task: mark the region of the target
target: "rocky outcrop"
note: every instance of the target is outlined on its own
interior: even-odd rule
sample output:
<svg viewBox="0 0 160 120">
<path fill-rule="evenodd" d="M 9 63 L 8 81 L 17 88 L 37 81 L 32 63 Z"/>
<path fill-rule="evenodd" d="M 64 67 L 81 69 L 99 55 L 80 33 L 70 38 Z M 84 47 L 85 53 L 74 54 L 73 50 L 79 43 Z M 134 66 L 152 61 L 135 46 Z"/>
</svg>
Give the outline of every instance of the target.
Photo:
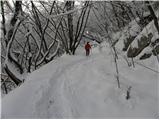
<svg viewBox="0 0 160 120">
<path fill-rule="evenodd" d="M 151 40 L 153 36 L 151 32 L 150 34 L 147 35 L 149 36 L 143 36 L 139 39 L 136 41 L 134 41 L 138 43 L 136 44 L 139 45 L 135 47 L 135 46 L 130 45 L 130 47 L 129 47 L 127 52 L 127 56 L 130 58 L 137 57 L 135 56 L 140 55 L 138 54 L 142 52 L 141 51 L 151 43 Z"/>
</svg>

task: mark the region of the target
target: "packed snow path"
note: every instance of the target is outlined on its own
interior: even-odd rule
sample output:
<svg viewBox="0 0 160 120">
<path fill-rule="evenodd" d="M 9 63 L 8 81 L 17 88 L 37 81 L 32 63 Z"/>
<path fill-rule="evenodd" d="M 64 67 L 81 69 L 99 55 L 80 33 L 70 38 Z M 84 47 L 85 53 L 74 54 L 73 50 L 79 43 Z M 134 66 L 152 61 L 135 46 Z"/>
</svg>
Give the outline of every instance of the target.
<svg viewBox="0 0 160 120">
<path fill-rule="evenodd" d="M 3 98 L 2 103 L 2 118 L 158 118 L 158 74 L 138 66 L 135 68 L 129 68 L 125 62 L 121 57 L 119 61 L 120 77 L 121 90 L 117 88 L 117 82 L 115 78 L 115 70 L 114 63 L 111 56 L 110 52 L 105 51 L 101 52 L 96 49 L 92 51 L 92 55 L 89 57 L 84 56 L 84 52 L 74 56 L 69 56 L 65 55 L 35 71 L 29 75 L 26 81 L 20 87 L 13 91 L 8 95 Z M 128 100 L 126 100 L 126 91 L 129 86 L 132 86 L 131 91 L 131 98 Z M 155 65 L 154 60 L 153 60 L 147 64 Z"/>
</svg>

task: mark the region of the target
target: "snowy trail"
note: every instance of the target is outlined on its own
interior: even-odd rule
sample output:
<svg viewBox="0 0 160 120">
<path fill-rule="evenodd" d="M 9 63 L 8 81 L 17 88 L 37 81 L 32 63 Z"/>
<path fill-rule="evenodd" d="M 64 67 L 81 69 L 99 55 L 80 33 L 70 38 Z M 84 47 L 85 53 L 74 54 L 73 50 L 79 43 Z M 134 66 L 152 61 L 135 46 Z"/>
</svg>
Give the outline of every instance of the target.
<svg viewBox="0 0 160 120">
<path fill-rule="evenodd" d="M 93 60 L 94 61 L 98 60 L 96 59 L 98 58 L 94 56 L 92 57 L 82 59 L 84 60 L 79 60 L 63 66 L 62 68 L 57 70 L 55 74 L 50 80 L 50 87 L 42 94 L 42 98 L 38 102 L 36 107 L 34 107 L 38 109 L 34 110 L 39 112 L 35 113 L 39 116 L 42 115 L 43 118 L 48 118 L 53 117 L 60 118 L 64 117 L 65 118 L 81 117 L 80 112 L 83 116 L 82 111 L 78 111 L 78 108 L 81 107 L 77 105 L 80 101 L 77 100 L 82 100 L 76 95 L 80 95 L 79 96 L 83 94 L 83 92 L 79 93 L 77 92 L 81 92 L 77 89 L 80 89 L 81 91 L 81 87 L 85 87 L 86 86 L 82 86 L 84 81 L 88 82 L 88 84 L 91 83 L 92 77 L 94 74 L 94 72 L 97 72 L 94 66 Z M 57 102 L 59 103 L 55 103 L 61 106 L 50 106 L 54 103 L 52 102 Z M 88 69 L 89 70 L 88 72 L 84 71 Z M 56 110 L 54 115 L 53 112 L 54 110 Z M 48 106 L 48 108 L 43 107 L 45 106 Z M 48 110 L 46 112 L 46 109 L 50 109 Z M 92 91 L 88 91 L 91 92 L 92 94 Z M 82 84 L 80 83 L 81 81 L 82 83 Z M 52 79 L 54 78 L 55 80 Z"/>
<path fill-rule="evenodd" d="M 65 55 L 35 71 L 29 76 L 25 83 L 17 89 L 13 91 L 2 100 L 2 118 L 69 118 L 158 118 L 158 83 L 158 74 L 152 72 L 142 68 L 138 66 L 135 68 L 129 68 L 123 60 L 119 60 L 120 75 L 120 79 L 121 89 L 117 89 L 117 82 L 115 78 L 115 69 L 113 61 L 108 49 L 103 52 L 93 48 L 93 54 L 89 57 L 84 56 L 80 53 L 74 56 L 69 56 Z M 131 100 L 125 100 L 126 95 L 126 91 L 129 86 L 132 86 L 131 95 Z"/>
</svg>

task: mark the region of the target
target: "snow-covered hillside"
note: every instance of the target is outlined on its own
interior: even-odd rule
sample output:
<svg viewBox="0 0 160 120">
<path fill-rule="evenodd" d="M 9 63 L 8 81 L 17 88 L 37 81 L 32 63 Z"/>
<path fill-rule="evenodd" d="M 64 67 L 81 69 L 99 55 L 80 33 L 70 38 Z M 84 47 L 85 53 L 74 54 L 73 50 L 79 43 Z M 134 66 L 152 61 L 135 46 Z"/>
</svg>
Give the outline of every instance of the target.
<svg viewBox="0 0 160 120">
<path fill-rule="evenodd" d="M 7 95 L 2 99 L 2 118 L 158 118 L 158 73 L 151 70 L 135 64 L 135 68 L 127 66 L 126 61 L 121 57 L 119 57 L 118 62 L 119 71 L 120 77 L 120 81 L 121 89 L 117 88 L 117 82 L 115 76 L 115 70 L 114 61 L 110 52 L 109 48 L 104 45 L 93 49 L 92 50 L 91 56 L 87 57 L 85 56 L 83 48 L 79 48 L 75 56 L 64 55 L 30 74 L 25 82 L 18 88 L 14 90 Z M 149 59 L 141 61 L 141 65 L 142 64 L 151 68 L 158 71 L 158 65 L 157 61 L 155 57 L 152 57 Z M 126 97 L 126 91 L 131 85 L 131 90 L 130 92 L 131 98 L 127 100 Z"/>
</svg>

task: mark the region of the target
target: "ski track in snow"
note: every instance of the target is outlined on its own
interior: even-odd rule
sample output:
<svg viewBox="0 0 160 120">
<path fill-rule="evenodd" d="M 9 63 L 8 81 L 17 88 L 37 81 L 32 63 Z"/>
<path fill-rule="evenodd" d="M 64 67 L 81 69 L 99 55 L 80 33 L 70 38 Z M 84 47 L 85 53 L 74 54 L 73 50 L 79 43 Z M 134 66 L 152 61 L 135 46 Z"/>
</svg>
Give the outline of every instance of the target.
<svg viewBox="0 0 160 120">
<path fill-rule="evenodd" d="M 141 94 L 137 95 L 139 94 L 133 88 L 132 93 L 132 99 L 127 101 L 125 98 L 126 96 L 126 91 L 129 86 L 134 86 L 134 84 L 138 84 L 133 82 L 132 78 L 136 77 L 133 69 L 130 69 L 131 74 L 131 78 L 124 74 L 120 74 L 120 82 L 122 86 L 120 90 L 116 89 L 117 84 L 115 78 L 115 73 L 112 69 L 107 71 L 106 72 L 105 67 L 103 67 L 98 63 L 96 61 L 102 58 L 111 59 L 111 58 L 105 56 L 102 54 L 97 56 L 95 55 L 88 58 L 83 58 L 79 60 L 76 60 L 68 64 L 64 64 L 53 74 L 56 76 L 52 76 L 49 82 L 50 87 L 42 93 L 42 98 L 38 100 L 36 108 L 37 114 L 36 112 L 37 117 L 44 118 L 100 118 L 113 117 L 112 111 L 117 111 L 113 114 L 118 113 L 118 112 L 122 106 L 125 108 L 124 115 L 128 110 L 132 111 L 139 102 L 139 96 L 144 94 L 144 91 L 140 90 Z M 109 59 L 106 62 L 107 67 L 113 67 Z M 103 86 L 97 82 L 102 82 L 98 80 L 102 80 L 107 83 Z M 114 104 L 115 104 L 113 108 L 110 108 L 110 104 Z M 84 83 L 89 85 L 87 89 L 86 84 L 84 87 Z M 112 109 L 107 111 L 109 112 L 107 113 L 104 112 L 108 109 Z M 115 109 L 115 106 L 119 106 L 119 108 Z M 100 93 L 103 91 L 108 93 Z M 157 115 L 153 111 L 153 115 Z M 96 109 L 93 112 L 92 109 Z M 87 68 L 89 70 L 86 72 Z M 110 82 L 111 84 L 107 84 Z M 138 79 L 139 75 L 137 78 Z M 106 90 L 105 88 L 106 85 Z"/>
<path fill-rule="evenodd" d="M 150 89 L 150 82 L 149 81 L 153 79 L 152 86 L 155 86 L 157 82 L 156 77 L 158 80 L 158 75 L 138 66 L 135 68 L 129 68 L 125 62 L 121 59 L 117 61 L 119 62 L 118 66 L 120 69 L 120 81 L 121 89 L 117 89 L 117 82 L 115 78 L 115 69 L 114 62 L 111 56 L 110 52 L 103 52 L 97 53 L 95 49 L 92 55 L 88 57 L 84 56 L 81 54 L 73 56 L 64 56 L 52 62 L 36 71 L 30 75 L 27 82 L 20 86 L 22 90 L 18 92 L 15 96 L 23 95 L 24 93 L 27 97 L 32 96 L 28 100 L 26 104 L 27 105 L 21 113 L 22 106 L 18 106 L 18 112 L 10 110 L 10 107 L 5 105 L 12 104 L 7 98 L 7 103 L 2 104 L 5 108 L 6 113 L 2 111 L 3 118 L 7 118 L 7 113 L 10 114 L 8 117 L 21 118 L 46 118 L 44 119 L 55 118 L 93 118 L 158 118 L 158 107 L 156 107 L 157 101 L 158 100 L 154 92 L 157 91 L 157 86 L 146 92 L 147 89 Z M 131 99 L 126 100 L 126 91 L 129 86 L 132 86 L 131 91 Z M 29 91 L 33 91 L 30 96 L 30 92 L 26 91 L 27 85 L 32 87 Z M 141 71 L 145 71 L 142 73 L 150 74 L 150 76 L 145 76 L 141 75 Z M 24 99 L 21 104 L 22 105 L 24 103 Z M 13 96 L 9 96 L 10 99 Z M 13 99 L 16 101 L 16 98 Z M 28 110 L 31 109 L 31 112 Z"/>
<path fill-rule="evenodd" d="M 85 71 L 84 66 L 87 70 L 89 66 L 90 67 L 91 64 L 88 63 L 94 63 L 90 61 L 93 61 L 97 59 L 97 56 L 91 57 L 91 56 L 87 58 L 86 57 L 81 59 L 77 61 L 77 60 L 68 64 L 64 65 L 63 63 L 60 68 L 61 69 L 56 70 L 54 74 L 56 76 L 52 76 L 52 77 L 49 81 L 49 85 L 50 85 L 47 90 L 44 90 L 42 94 L 42 98 L 36 103 L 36 113 L 37 117 L 44 118 L 49 118 L 53 116 L 54 116 L 57 118 L 63 118 L 70 117 L 68 118 L 77 117 L 80 115 L 76 109 L 76 104 L 78 104 L 76 101 L 77 98 L 76 91 L 71 85 L 73 81 L 67 78 L 68 75 L 74 73 L 75 70 L 77 69 L 80 71 L 76 73 L 79 73 L 83 76 L 83 75 L 86 76 L 86 74 L 91 75 L 93 71 L 92 70 L 94 69 L 89 69 L 91 74 L 87 73 L 84 72 L 84 74 L 80 73 L 83 68 Z M 55 106 L 53 105 L 56 100 L 61 104 L 60 106 Z M 54 91 L 56 93 L 53 95 L 57 94 L 57 96 L 52 96 L 53 94 Z M 60 81 L 59 77 L 63 77 L 62 81 L 61 79 Z M 61 90 L 62 91 L 57 91 L 57 90 Z M 53 107 L 53 109 L 51 108 L 49 107 Z M 63 103 L 65 105 L 62 105 Z M 63 108 L 60 107 L 63 106 Z M 51 109 L 53 110 L 48 110 Z M 54 81 L 53 79 L 54 77 Z M 50 99 L 51 98 L 53 99 Z M 74 103 L 75 102 L 77 103 Z M 58 111 L 60 112 L 57 112 Z M 56 113 L 53 113 L 54 112 Z"/>
</svg>

